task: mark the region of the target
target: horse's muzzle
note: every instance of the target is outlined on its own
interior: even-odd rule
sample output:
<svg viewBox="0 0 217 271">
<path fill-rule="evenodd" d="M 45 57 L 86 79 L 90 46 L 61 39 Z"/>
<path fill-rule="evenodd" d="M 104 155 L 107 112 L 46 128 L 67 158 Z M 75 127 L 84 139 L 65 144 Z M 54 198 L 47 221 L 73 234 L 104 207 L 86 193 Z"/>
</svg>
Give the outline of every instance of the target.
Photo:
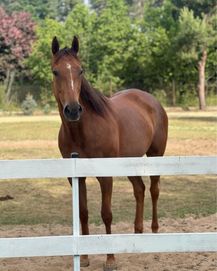
<svg viewBox="0 0 217 271">
<path fill-rule="evenodd" d="M 63 110 L 64 117 L 69 121 L 78 121 L 80 118 L 82 112 L 82 108 L 80 104 L 78 103 L 71 103 L 73 104 L 69 104 L 65 105 L 65 106 Z"/>
</svg>

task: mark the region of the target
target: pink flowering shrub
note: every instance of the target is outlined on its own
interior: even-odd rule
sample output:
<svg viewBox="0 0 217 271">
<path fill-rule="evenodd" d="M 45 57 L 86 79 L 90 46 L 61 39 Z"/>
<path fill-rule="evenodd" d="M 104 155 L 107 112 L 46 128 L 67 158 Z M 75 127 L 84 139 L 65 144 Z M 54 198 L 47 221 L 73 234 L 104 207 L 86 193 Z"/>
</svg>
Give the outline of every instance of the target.
<svg viewBox="0 0 217 271">
<path fill-rule="evenodd" d="M 6 13 L 4 9 L 0 6 L 0 58 L 5 60 L 1 63 L 9 63 L 15 66 L 21 65 L 23 59 L 28 56 L 31 50 L 31 46 L 35 36 L 34 32 L 34 28 L 35 24 L 32 20 L 30 14 L 25 12 L 14 12 L 10 15 Z"/>
</svg>

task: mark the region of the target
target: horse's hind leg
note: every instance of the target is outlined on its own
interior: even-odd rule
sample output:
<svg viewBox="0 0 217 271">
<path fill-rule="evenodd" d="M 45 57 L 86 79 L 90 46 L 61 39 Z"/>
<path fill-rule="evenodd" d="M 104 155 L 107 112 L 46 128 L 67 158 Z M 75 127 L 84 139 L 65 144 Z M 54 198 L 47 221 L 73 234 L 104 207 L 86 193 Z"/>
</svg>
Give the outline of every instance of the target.
<svg viewBox="0 0 217 271">
<path fill-rule="evenodd" d="M 160 190 L 160 176 L 150 176 L 151 182 L 150 190 L 152 201 L 152 226 L 151 224 L 152 231 L 153 233 L 157 233 L 159 228 L 157 210 L 157 206 Z M 163 140 L 159 140 L 156 145 L 155 141 L 149 149 L 147 153 L 148 158 L 149 157 L 158 156 L 162 156 L 164 153 L 166 144 L 165 139 Z M 162 142 L 161 144 L 159 143 Z"/>
<path fill-rule="evenodd" d="M 112 212 L 111 209 L 112 187 L 113 185 L 113 179 L 110 177 L 102 177 L 104 178 L 97 177 L 98 180 L 100 184 L 102 196 L 101 214 L 102 218 L 102 219 L 105 225 L 106 231 L 107 234 L 111 234 Z M 115 270 L 117 269 L 117 265 L 115 259 L 114 254 L 108 254 L 107 257 L 106 263 L 104 266 L 104 271 L 110 271 Z"/>
<path fill-rule="evenodd" d="M 141 177 L 140 176 L 137 176 L 133 177 L 128 177 L 133 186 L 134 194 L 136 201 L 136 212 L 134 224 L 135 233 L 142 233 L 143 231 L 143 223 L 144 205 L 145 187 L 145 186 Z"/>
<path fill-rule="evenodd" d="M 151 182 L 150 190 L 152 201 L 152 226 L 151 224 L 152 232 L 157 234 L 159 226 L 158 222 L 157 209 L 157 204 L 159 196 L 159 192 L 160 176 L 150 176 Z"/>
</svg>

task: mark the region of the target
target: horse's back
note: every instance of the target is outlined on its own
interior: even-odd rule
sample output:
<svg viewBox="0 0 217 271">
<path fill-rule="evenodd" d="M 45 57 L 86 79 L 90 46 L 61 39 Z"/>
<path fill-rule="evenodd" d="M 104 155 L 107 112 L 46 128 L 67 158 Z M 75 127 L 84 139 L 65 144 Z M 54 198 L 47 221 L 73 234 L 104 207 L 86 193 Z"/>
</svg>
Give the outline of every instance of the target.
<svg viewBox="0 0 217 271">
<path fill-rule="evenodd" d="M 123 104 L 123 101 L 127 102 L 131 102 L 132 105 L 137 107 L 140 106 L 141 106 L 142 109 L 148 112 L 149 111 L 157 110 L 161 108 L 162 108 L 160 104 L 154 96 L 149 93 L 148 92 L 137 89 L 125 89 L 127 90 L 123 90 L 116 93 L 111 97 L 112 102 L 115 104 L 119 104 L 119 105 Z"/>
<path fill-rule="evenodd" d="M 148 121 L 152 121 L 154 125 L 157 125 L 157 121 L 162 121 L 166 118 L 167 118 L 165 110 L 163 108 L 156 98 L 148 92 L 137 89 L 128 89 L 116 93 L 115 95 L 111 97 L 111 101 L 113 106 L 118 114 L 119 115 L 121 115 L 122 119 L 125 119 L 124 116 L 130 117 L 130 115 L 134 116 L 135 115 L 140 115 L 145 119 Z"/>
<path fill-rule="evenodd" d="M 152 147 L 160 150 L 157 152 L 156 150 L 156 155 L 160 155 L 164 152 L 166 144 L 167 136 L 167 128 L 168 124 L 166 112 L 161 105 L 156 99 L 156 98 L 147 92 L 136 89 L 128 89 L 117 93 L 111 98 L 111 102 L 113 107 L 116 114 L 117 120 L 119 124 L 120 138 L 120 156 L 139 156 L 144 155 Z"/>
</svg>

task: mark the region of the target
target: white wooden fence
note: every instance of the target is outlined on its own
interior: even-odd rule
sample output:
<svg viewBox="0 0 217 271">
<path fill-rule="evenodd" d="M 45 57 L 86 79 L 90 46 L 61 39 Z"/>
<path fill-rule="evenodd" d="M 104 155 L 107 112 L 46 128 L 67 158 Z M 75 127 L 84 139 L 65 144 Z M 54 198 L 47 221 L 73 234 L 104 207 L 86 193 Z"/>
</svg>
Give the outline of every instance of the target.
<svg viewBox="0 0 217 271">
<path fill-rule="evenodd" d="M 114 158 L 92 159 L 81 159 L 77 158 L 69 159 L 15 160 L 0 160 L 0 179 L 21 179 L 72 177 L 73 183 L 72 189 L 73 211 L 73 235 L 65 236 L 30 237 L 12 238 L 0 238 L 0 258 L 22 257 L 45 256 L 55 256 L 74 255 L 74 271 L 80 271 L 80 255 L 91 254 L 132 253 L 181 252 L 217 252 L 217 233 L 213 232 L 208 233 L 183 233 L 157 234 L 128 234 L 98 235 L 80 236 L 79 231 L 79 218 L 78 177 L 111 176 L 141 176 L 164 175 L 180 175 L 217 174 L 217 156 L 206 157 L 196 156 L 194 157 L 172 157 Z"/>
</svg>

